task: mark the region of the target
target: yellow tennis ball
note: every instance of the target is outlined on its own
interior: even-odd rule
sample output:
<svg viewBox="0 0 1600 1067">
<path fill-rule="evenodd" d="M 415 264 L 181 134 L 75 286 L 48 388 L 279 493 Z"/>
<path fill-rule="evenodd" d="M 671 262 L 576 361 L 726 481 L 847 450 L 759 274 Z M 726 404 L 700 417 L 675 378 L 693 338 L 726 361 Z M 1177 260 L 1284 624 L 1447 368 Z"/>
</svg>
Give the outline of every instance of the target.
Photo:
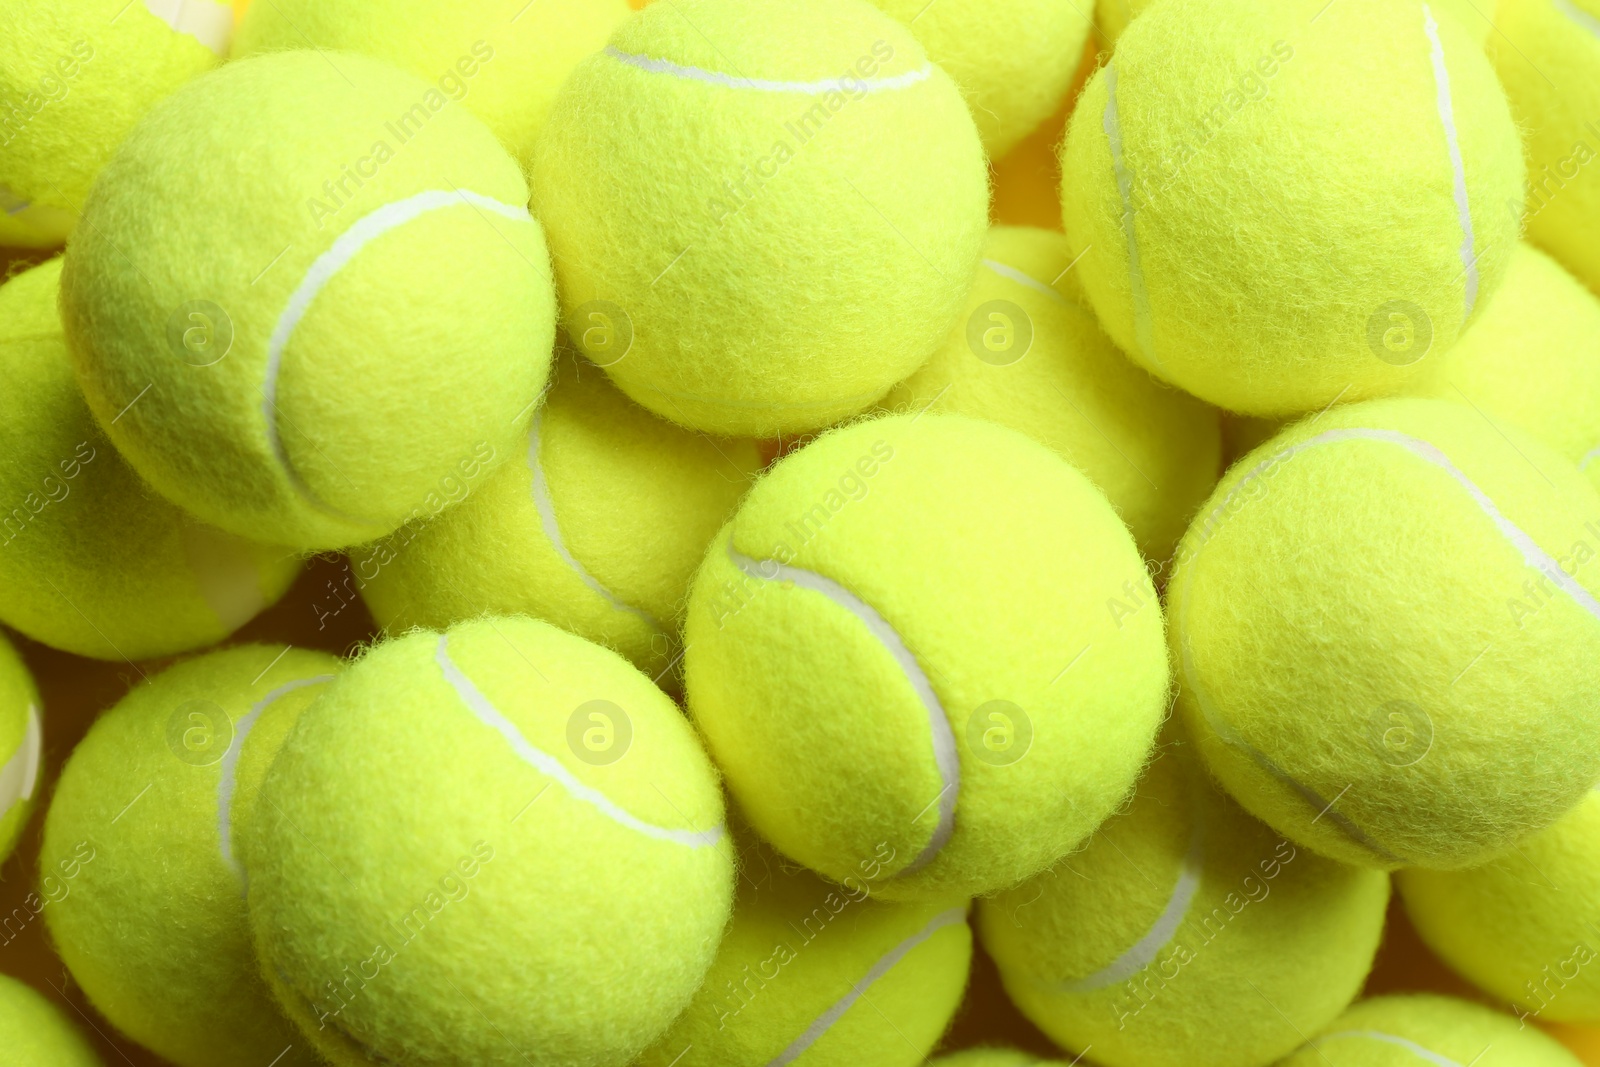
<svg viewBox="0 0 1600 1067">
<path fill-rule="evenodd" d="M 1023 432 L 1058 452 L 1105 492 L 1148 559 L 1168 560 L 1191 515 L 1214 487 L 1221 468 L 1221 441 L 1217 410 L 1156 380 L 1125 357 L 1100 328 L 1092 312 L 1076 298 L 1070 245 L 1060 233 L 1030 228 L 996 227 L 991 231 L 976 285 L 968 297 L 964 315 L 947 341 L 924 367 L 892 391 L 885 403 L 901 409 L 943 411 L 987 419 Z"/>
<path fill-rule="evenodd" d="M 566 355 L 557 362 L 554 383 L 534 418 L 526 446 L 480 485 L 467 485 L 460 503 L 352 554 L 352 565 L 363 597 L 380 626 L 394 634 L 415 626 L 439 629 L 481 614 L 529 614 L 619 651 L 660 683 L 681 656 L 682 613 L 689 586 L 708 546 L 763 463 L 757 443 L 694 435 L 634 405 L 593 365 Z"/>
<path fill-rule="evenodd" d="M 1297 424 L 1235 465 L 1202 509 L 1181 547 L 1167 596 L 1181 712 L 1212 771 L 1245 807 L 1288 837 L 1333 858 L 1364 866 L 1452 869 L 1479 864 L 1560 818 L 1600 777 L 1600 498 L 1574 466 L 1511 427 L 1495 427 L 1467 406 L 1420 398 L 1342 406 Z"/>
<path fill-rule="evenodd" d="M 679 0 L 647 7 L 621 26 L 605 51 L 580 63 L 560 93 L 530 161 L 535 210 L 548 229 L 569 330 L 582 352 L 604 366 L 629 397 L 670 420 L 711 433 L 764 437 L 819 429 L 867 408 L 929 357 L 953 324 L 974 275 L 987 223 L 987 174 L 979 138 L 959 91 L 904 27 L 863 0 Z"/>
<path fill-rule="evenodd" d="M 1169 741 L 1142 778 L 1131 806 L 1108 821 L 1083 849 L 1032 880 L 980 903 L 979 926 L 984 945 L 998 965 L 1007 991 L 1024 1014 L 1063 1047 L 1111 1067 L 1153 1064 L 1217 1067 L 1274 1062 L 1342 1012 L 1361 990 L 1380 942 L 1389 896 L 1388 876 L 1321 858 L 1284 840 L 1212 787 L 1186 741 Z M 1226 1017 L 1226 1026 L 1196 1026 L 1195 1019 Z"/>
<path fill-rule="evenodd" d="M 43 248 L 61 244 L 74 228 L 93 181 L 132 128 L 151 107 L 192 78 L 216 65 L 227 51 L 234 24 L 230 6 L 217 0 L 135 0 L 3 0 L 0 4 L 0 24 L 8 28 L 0 41 L 0 245 Z"/>
<path fill-rule="evenodd" d="M 1517 223 L 1505 205 L 1521 198 L 1522 172 L 1516 129 L 1491 66 L 1468 32 L 1421 0 L 1289 0 L 1163 0 L 1132 23 L 1111 60 L 1089 83 L 1074 113 L 1062 153 L 1063 220 L 1090 298 L 1111 338 L 1158 376 L 1226 409 L 1252 415 L 1282 416 L 1398 391 L 1413 373 L 1418 342 L 1394 350 L 1395 335 L 1427 331 L 1432 345 L 1447 349 L 1499 285 L 1517 236 Z"/>
<path fill-rule="evenodd" d="M 860 876 L 866 862 L 882 869 L 872 892 L 889 900 L 981 895 L 1022 881 L 1077 846 L 1121 803 L 1139 773 L 1167 707 L 1168 675 L 1160 607 L 1132 538 L 1098 490 L 1059 456 L 1011 429 L 957 416 L 926 414 L 864 421 L 830 432 L 776 464 L 754 487 L 713 544 L 691 591 L 686 628 L 686 687 L 691 711 L 751 825 L 782 852 L 835 881 Z"/>
<path fill-rule="evenodd" d="M 1435 10 L 1455 17 L 1480 44 L 1487 41 L 1493 30 L 1490 18 L 1494 13 L 1494 4 L 1486 0 L 1433 0 Z M 1153 0 L 1096 0 L 1096 22 L 1106 42 L 1115 42 L 1133 18 L 1150 6 Z"/>
<path fill-rule="evenodd" d="M 9 856 L 29 820 L 38 794 L 42 752 L 42 733 L 39 695 L 26 666 L 10 642 L 0 635 L 0 862 Z"/>
<path fill-rule="evenodd" d="M 103 1062 L 65 1013 L 30 986 L 11 976 L 0 974 L 0 1032 L 6 1035 L 8 1063 L 12 1067 L 103 1067 Z"/>
<path fill-rule="evenodd" d="M 1406 994 L 1371 998 L 1353 1006 L 1294 1055 L 1282 1061 L 1280 1067 L 1398 1067 L 1424 1063 L 1448 1067 L 1581 1067 L 1579 1059 L 1537 1028 L 1524 1025 L 1512 1017 L 1474 1003 L 1434 994 Z"/>
<path fill-rule="evenodd" d="M 334 0 L 276 0 L 252 5 L 240 23 L 232 52 L 236 58 L 273 50 L 312 48 L 356 52 L 382 59 L 432 84 L 432 93 L 421 104 L 431 111 L 450 102 L 464 105 L 485 122 L 517 159 L 526 157 L 562 83 L 579 60 L 603 47 L 609 35 L 631 12 L 627 0 L 484 0 L 466 4 L 445 0 L 389 0 L 379 4 Z"/>
<path fill-rule="evenodd" d="M 546 377 L 554 335 L 554 299 L 542 231 L 526 210 L 527 186 L 518 167 L 482 123 L 457 104 L 429 105 L 431 87 L 378 61 L 355 55 L 302 51 L 238 60 L 190 84 L 152 110 L 102 173 L 62 273 L 62 310 L 76 369 L 91 410 L 130 464 L 158 491 L 205 521 L 237 534 L 313 551 L 370 540 L 393 530 L 462 463 L 487 446 L 509 457 Z"/>
<path fill-rule="evenodd" d="M 69 890 L 42 910 L 55 948 L 95 1007 L 128 1036 L 182 1067 L 251 1062 L 310 1065 L 317 1062 L 279 1010 L 258 974 L 244 904 L 247 881 L 237 847 L 257 814 L 259 785 L 290 727 L 340 670 L 340 661 L 327 654 L 281 646 L 245 645 L 187 660 L 141 683 L 97 721 L 64 766 L 46 818 L 39 866 L 44 873 L 73 872 Z"/>
</svg>

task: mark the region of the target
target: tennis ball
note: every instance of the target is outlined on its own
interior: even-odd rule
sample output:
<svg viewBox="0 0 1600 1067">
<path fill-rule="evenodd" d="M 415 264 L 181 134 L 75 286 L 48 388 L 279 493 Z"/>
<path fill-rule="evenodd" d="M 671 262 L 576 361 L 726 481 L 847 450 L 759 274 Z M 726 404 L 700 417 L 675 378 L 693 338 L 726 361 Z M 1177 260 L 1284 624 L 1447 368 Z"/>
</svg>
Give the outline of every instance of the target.
<svg viewBox="0 0 1600 1067">
<path fill-rule="evenodd" d="M 1342 1012 L 1358 994 L 1370 970 L 1384 927 L 1390 882 L 1383 872 L 1356 868 L 1316 856 L 1279 837 L 1209 785 L 1202 767 L 1178 734 L 1149 767 L 1130 806 L 1109 820 L 1083 849 L 1028 882 L 980 903 L 979 930 L 1014 1003 L 1056 1043 L 1110 1067 L 1157 1064 L 1216 1067 L 1274 1062 Z M 1227 1026 L 1197 1026 L 1195 1020 L 1224 1018 Z"/>
<path fill-rule="evenodd" d="M 8 28 L 0 42 L 0 245 L 45 248 L 61 244 L 72 231 L 94 179 L 138 121 L 156 103 L 199 74 L 215 66 L 226 52 L 233 27 L 231 7 L 215 0 L 169 3 L 117 0 L 0 0 L 0 23 Z"/>
<path fill-rule="evenodd" d="M 1494 4 L 1486 0 L 1430 0 L 1435 11 L 1455 17 L 1480 45 L 1488 40 L 1492 30 L 1490 17 L 1494 12 Z M 1132 19 L 1150 6 L 1153 0 L 1096 0 L 1096 22 L 1107 44 L 1116 41 Z"/>
<path fill-rule="evenodd" d="M 638 403 L 684 426 L 720 434 L 767 437 L 818 429 L 867 408 L 929 357 L 953 324 L 975 274 L 987 221 L 987 174 L 979 138 L 958 90 L 904 27 L 862 0 L 679 0 L 648 7 L 620 26 L 606 50 L 579 63 L 559 95 L 530 160 L 535 211 L 548 228 L 569 329 L 575 342 Z"/>
<path fill-rule="evenodd" d="M 1281 1062 L 1280 1067 L 1408 1067 L 1422 1063 L 1453 1067 L 1580 1067 L 1580 1061 L 1551 1037 L 1504 1014 L 1468 1001 L 1431 994 L 1406 994 L 1371 998 L 1355 1005 L 1297 1053 Z"/>
<path fill-rule="evenodd" d="M 433 112 L 450 102 L 464 105 L 487 124 L 516 158 L 525 158 L 562 82 L 582 58 L 601 49 L 612 31 L 632 11 L 626 0 L 481 0 L 468 4 L 439 0 L 392 0 L 377 4 L 347 0 L 277 0 L 252 6 L 240 24 L 233 48 L 235 58 L 275 50 L 311 48 L 357 52 L 386 61 L 433 84 L 422 105 Z"/>
<path fill-rule="evenodd" d="M 921 1066 L 953 1017 L 966 985 L 973 950 L 965 900 L 901 905 L 870 899 L 871 879 L 862 875 L 834 885 L 764 849 L 754 845 L 742 851 L 741 875 L 732 920 L 701 990 L 666 1035 L 637 1061 L 638 1067 L 762 1067 L 774 1063 L 819 1067 L 852 1067 L 865 1063 L 889 1067 Z"/>
<path fill-rule="evenodd" d="M 1168 560 L 1191 515 L 1215 485 L 1221 467 L 1219 418 L 1215 409 L 1158 382 L 1124 356 L 1103 333 L 1090 310 L 1075 299 L 1068 271 L 1074 258 L 1064 235 L 1040 229 L 997 227 L 990 232 L 977 284 L 967 299 L 966 312 L 947 342 L 922 369 L 892 391 L 886 402 L 902 409 L 952 412 L 995 421 L 1026 434 L 1057 451 L 1106 493 L 1148 559 Z"/>
<path fill-rule="evenodd" d="M 526 447 L 454 507 L 356 553 L 352 559 L 363 597 L 380 626 L 393 633 L 417 626 L 439 629 L 480 614 L 530 614 L 618 651 L 658 681 L 680 659 L 683 601 L 706 549 L 763 462 L 754 441 L 717 440 L 683 430 L 634 405 L 593 365 L 566 355 L 556 363 L 555 381 L 534 419 Z"/>
<path fill-rule="evenodd" d="M 753 828 L 785 854 L 837 882 L 862 875 L 864 863 L 881 871 L 871 890 L 887 900 L 982 895 L 1026 879 L 1081 843 L 1123 800 L 1140 771 L 1166 709 L 1169 678 L 1160 607 L 1133 540 L 1098 489 L 1050 450 L 1007 428 L 957 416 L 928 414 L 863 421 L 829 433 L 780 461 L 752 488 L 734 518 L 713 543 L 690 594 L 685 638 L 688 705 Z"/>
<path fill-rule="evenodd" d="M 997 1048 L 978 1048 L 945 1055 L 931 1061 L 934 1067 L 1068 1067 L 1062 1061 L 1045 1059 L 1017 1050 Z"/>
<path fill-rule="evenodd" d="M 1451 869 L 1477 865 L 1558 819 L 1600 778 L 1600 602 L 1600 498 L 1574 466 L 1511 427 L 1495 427 L 1465 405 L 1408 398 L 1337 407 L 1292 427 L 1236 464 L 1203 508 L 1181 546 L 1167 593 L 1175 662 L 1180 666 L 1179 708 L 1211 770 L 1247 809 L 1293 840 L 1336 859 L 1364 866 Z"/>
<path fill-rule="evenodd" d="M 197 522 L 149 490 L 126 464 L 92 418 L 74 377 L 56 303 L 62 261 L 57 257 L 0 285 L 0 374 L 9 384 L 0 394 L 0 492 L 6 511 L 0 515 L 0 620 L 43 643 L 89 657 L 134 660 L 167 655 L 216 643 L 284 594 L 301 567 L 292 550 L 258 545 Z"/>
<path fill-rule="evenodd" d="M 255 816 L 260 783 L 292 723 L 340 671 L 340 661 L 323 653 L 278 646 L 246 645 L 189 659 L 141 683 L 96 722 L 65 764 L 46 818 L 39 864 L 43 873 L 75 871 L 70 890 L 43 910 L 55 948 L 95 1007 L 128 1036 L 182 1067 L 249 1062 L 310 1065 L 318 1061 L 279 1010 L 257 972 L 245 905 L 246 874 L 236 848 Z"/>
<path fill-rule="evenodd" d="M 1158 376 L 1228 410 L 1250 415 L 1282 416 L 1399 391 L 1429 347 L 1448 348 L 1499 286 L 1516 240 L 1522 173 L 1516 130 L 1491 66 L 1468 32 L 1421 0 L 1365 0 L 1329 5 L 1323 0 L 1163 0 L 1130 25 L 1110 63 L 1093 77 L 1079 101 L 1062 151 L 1063 221 L 1092 303 L 1113 341 Z"/>
<path fill-rule="evenodd" d="M 1544 1020 L 1590 1024 L 1600 1022 L 1600 942 L 1600 792 L 1592 792 L 1554 825 L 1479 868 L 1448 872 L 1406 870 L 1397 874 L 1397 884 L 1413 924 L 1429 947 L 1463 976 L 1490 993 Z"/>
<path fill-rule="evenodd" d="M 6 1035 L 10 1067 L 103 1067 L 103 1062 L 62 1011 L 30 986 L 11 976 L 0 974 L 0 1032 Z"/>
<path fill-rule="evenodd" d="M 314 551 L 370 540 L 396 529 L 455 468 L 487 446 L 509 457 L 548 372 L 554 333 L 554 300 L 540 227 L 527 212 L 523 174 L 482 123 L 458 106 L 428 110 L 426 84 L 371 59 L 305 51 L 236 61 L 190 84 L 153 109 L 103 172 L 63 271 L 61 303 L 76 370 L 93 414 L 128 461 L 154 488 L 203 520 L 240 535 Z"/>
<path fill-rule="evenodd" d="M 0 635 L 0 862 L 10 854 L 29 820 L 38 791 L 42 746 L 39 695 L 26 666 L 10 642 Z"/>
<path fill-rule="evenodd" d="M 287 1011 L 321 1054 L 336 1066 L 391 1062 L 418 1065 L 553 1063 L 621 1067 L 663 1033 L 701 985 L 729 915 L 734 868 L 715 771 L 678 707 L 620 656 L 534 619 L 511 617 L 468 622 L 441 634 L 421 630 L 375 646 L 299 718 L 262 785 L 260 811 L 273 813 L 248 827 L 243 852 L 250 875 L 250 916 L 263 971 Z"/>
</svg>

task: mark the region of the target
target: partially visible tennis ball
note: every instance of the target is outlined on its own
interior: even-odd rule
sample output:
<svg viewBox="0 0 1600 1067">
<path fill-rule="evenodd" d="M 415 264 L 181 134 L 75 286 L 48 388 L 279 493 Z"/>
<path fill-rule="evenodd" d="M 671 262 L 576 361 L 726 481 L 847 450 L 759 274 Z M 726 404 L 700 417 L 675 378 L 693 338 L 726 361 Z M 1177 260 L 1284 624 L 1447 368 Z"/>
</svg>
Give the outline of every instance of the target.
<svg viewBox="0 0 1600 1067">
<path fill-rule="evenodd" d="M 30 986 L 8 975 L 0 974 L 0 1033 L 5 1035 L 9 1067 L 103 1067 L 103 1062 L 65 1013 Z"/>
<path fill-rule="evenodd" d="M 1490 18 L 1495 12 L 1495 4 L 1490 0 L 1431 0 L 1431 6 L 1436 12 L 1452 15 L 1481 44 L 1487 40 L 1493 29 Z M 1096 7 L 1096 22 L 1106 43 L 1114 43 L 1133 18 L 1150 6 L 1153 0 L 1098 0 Z"/>
<path fill-rule="evenodd" d="M 1473 37 L 1423 0 L 1284 0 L 1163 0 L 1133 22 L 1078 102 L 1063 149 L 1063 220 L 1093 305 L 1111 338 L 1156 375 L 1230 411 L 1279 417 L 1398 391 L 1417 371 L 1416 362 L 1428 349 L 1447 350 L 1499 286 L 1515 243 L 1523 177 L 1516 129 L 1493 70 Z"/>
<path fill-rule="evenodd" d="M 1219 420 L 1215 409 L 1154 379 L 1117 349 L 1100 328 L 1092 312 L 1076 298 L 1070 246 L 1063 235 L 1040 229 L 997 227 L 991 231 L 977 282 L 950 338 L 923 368 L 893 390 L 885 403 L 910 412 L 928 409 L 987 419 L 1023 432 L 1058 452 L 1105 492 L 1148 559 L 1168 560 L 1191 515 L 1215 485 L 1221 466 Z"/>
<path fill-rule="evenodd" d="M 1580 1061 L 1550 1036 L 1503 1013 L 1459 999 L 1431 994 L 1409 994 L 1378 997 L 1357 1003 L 1292 1056 L 1282 1061 L 1280 1067 L 1403 1067 L 1424 1064 L 1482 1067 L 1581 1067 Z"/>
<path fill-rule="evenodd" d="M 10 642 L 0 635 L 0 862 L 9 856 L 30 818 L 39 790 L 39 776 L 42 753 L 42 733 L 39 695 L 26 666 Z"/>
<path fill-rule="evenodd" d="M 979 1048 L 943 1055 L 932 1061 L 934 1067 L 1067 1067 L 1064 1061 L 1052 1059 L 1048 1060 L 1035 1055 L 1017 1050 L 998 1048 Z"/>
<path fill-rule="evenodd" d="M 767 437 L 819 429 L 865 409 L 924 362 L 946 336 L 972 283 L 987 223 L 987 173 L 979 138 L 957 88 L 904 27 L 863 0 L 679 0 L 651 5 L 622 25 L 605 51 L 579 63 L 558 97 L 529 164 L 536 212 L 549 231 L 569 332 L 636 402 L 684 426 L 720 434 Z"/>
<path fill-rule="evenodd" d="M 153 109 L 106 167 L 62 271 L 62 309 L 76 370 L 91 410 L 123 455 L 154 488 L 197 516 L 234 533 L 307 550 L 341 547 L 382 536 L 409 520 L 459 464 L 487 447 L 511 456 L 548 371 L 554 336 L 554 298 L 541 228 L 526 211 L 527 185 L 518 167 L 481 122 L 459 106 L 429 110 L 413 124 L 400 116 L 430 93 L 428 85 L 373 59 L 302 51 L 238 60 L 192 83 Z"/>
</svg>

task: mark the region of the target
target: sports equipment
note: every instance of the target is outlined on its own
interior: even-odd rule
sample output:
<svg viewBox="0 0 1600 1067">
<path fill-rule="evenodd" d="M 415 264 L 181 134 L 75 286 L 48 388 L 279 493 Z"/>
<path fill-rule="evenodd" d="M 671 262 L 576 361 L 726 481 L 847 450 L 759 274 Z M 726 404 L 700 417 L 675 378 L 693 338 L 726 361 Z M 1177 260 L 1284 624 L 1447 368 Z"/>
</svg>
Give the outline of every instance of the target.
<svg viewBox="0 0 1600 1067">
<path fill-rule="evenodd" d="M 1600 942 L 1592 923 L 1600 908 L 1600 792 L 1592 792 L 1559 822 L 1481 868 L 1457 872 L 1401 871 L 1396 880 L 1414 927 L 1433 951 L 1474 984 L 1544 1020 L 1588 1024 L 1600 1023 Z"/>
<path fill-rule="evenodd" d="M 1435 400 L 1399 399 L 1338 407 L 1292 427 L 1230 469 L 1181 544 L 1167 598 L 1175 659 L 1180 671 L 1178 706 L 1211 769 L 1247 809 L 1296 841 L 1337 859 L 1364 866 L 1458 868 L 1479 864 L 1560 818 L 1600 777 L 1596 724 L 1600 717 L 1600 498 L 1571 464 L 1510 427 L 1493 427 L 1469 407 Z"/>
<path fill-rule="evenodd" d="M 427 109 L 427 85 L 374 60 L 302 51 L 236 61 L 192 83 L 153 109 L 108 165 L 89 202 L 62 277 L 62 311 L 77 373 L 94 416 L 135 470 L 169 499 L 229 532 L 312 551 L 373 539 L 433 510 L 431 501 L 487 452 L 510 456 L 546 377 L 554 335 L 554 299 L 540 226 L 526 212 L 527 188 L 520 170 L 479 121 L 460 108 Z"/>
<path fill-rule="evenodd" d="M 312 48 L 363 53 L 386 61 L 429 82 L 437 105 L 462 104 L 486 123 L 519 161 L 527 156 L 560 85 L 580 59 L 601 49 L 612 31 L 631 11 L 627 0 L 543 0 L 531 5 L 525 0 L 478 0 L 465 4 L 452 0 L 389 0 L 378 4 L 336 0 L 276 0 L 252 5 L 240 24 L 232 52 L 237 58 L 265 51 Z"/>
<path fill-rule="evenodd" d="M 991 231 L 978 281 L 950 338 L 923 368 L 891 392 L 885 404 L 902 410 L 951 412 L 991 420 L 1023 432 L 1058 452 L 1105 492 L 1148 559 L 1168 560 L 1194 511 L 1214 487 L 1221 468 L 1219 419 L 1215 409 L 1156 381 L 1114 347 L 1075 292 L 1071 250 L 1062 234 L 1037 229 L 998 227 Z"/>
<path fill-rule="evenodd" d="M 58 257 L 0 286 L 0 376 L 8 385 L 0 394 L 0 560 L 0 620 L 44 643 L 85 656 L 134 660 L 172 654 L 215 643 L 282 596 L 301 568 L 293 551 L 254 544 L 201 524 L 148 490 L 113 448 L 86 407 L 72 371 L 55 303 L 62 262 Z"/>
<path fill-rule="evenodd" d="M 8 975 L 0 975 L 0 1032 L 6 1036 L 8 1067 L 103 1067 L 103 1062 L 62 1011 L 30 986 Z"/>
<path fill-rule="evenodd" d="M 934 1067 L 1067 1067 L 1064 1061 L 1050 1060 L 1016 1050 L 997 1048 L 978 1048 L 946 1055 L 932 1061 Z"/>
<path fill-rule="evenodd" d="M 1109 1067 L 1155 1064 L 1219 1067 L 1273 1063 L 1341 1013 L 1361 991 L 1381 938 L 1389 896 L 1388 876 L 1321 858 L 1282 839 L 1211 787 L 1180 731 L 1171 731 L 1161 753 L 1145 773 L 1130 807 L 1107 822 L 1082 850 L 1034 879 L 980 903 L 979 930 L 1012 999 L 1053 1041 Z"/>
<path fill-rule="evenodd" d="M 512 617 L 475 620 L 441 634 L 419 630 L 371 649 L 299 719 L 261 788 L 262 817 L 245 839 L 251 919 L 263 972 L 287 1010 L 321 1054 L 338 1066 L 400 1061 L 412 1065 L 561 1063 L 620 1067 L 660 1036 L 702 983 L 729 915 L 734 869 L 715 772 L 677 706 L 620 656 L 542 622 Z"/>
<path fill-rule="evenodd" d="M 1060 107 L 1081 64 L 1092 25 L 1076 5 L 1052 0 L 944 0 L 934 5 L 925 0 L 871 0 L 874 5 L 906 25 L 933 61 L 948 73 L 965 95 L 985 149 L 992 160 L 1002 157 Z"/>
<path fill-rule="evenodd" d="M 950 329 L 975 274 L 987 221 L 987 180 L 982 148 L 961 94 L 904 27 L 861 0 L 677 0 L 648 7 L 620 27 L 605 51 L 579 63 L 558 97 L 530 161 L 535 212 L 548 228 L 569 330 L 582 352 L 601 364 L 631 398 L 670 420 L 711 433 L 768 437 L 817 429 L 864 410 L 928 358 Z"/>
<path fill-rule="evenodd" d="M 1524 222 L 1529 238 L 1551 253 L 1593 290 L 1600 294 L 1600 248 L 1592 235 L 1600 224 L 1600 3 L 1595 0 L 1500 0 L 1495 10 L 1496 33 L 1489 40 L 1490 57 L 1525 135 L 1527 170 L 1525 216 L 1520 210 L 1522 196 L 1498 205 L 1503 213 Z"/>
<path fill-rule="evenodd" d="M 1429 993 L 1376 997 L 1356 1004 L 1299 1052 L 1283 1061 L 1278 1067 L 1405 1067 L 1424 1063 L 1444 1067 L 1582 1067 L 1578 1059 L 1548 1035 L 1505 1014 L 1465 1001 Z"/>
<path fill-rule="evenodd" d="M 184 3 L 137 0 L 0 0 L 0 24 L 8 28 L 0 42 L 0 246 L 46 248 L 61 244 L 72 231 L 95 177 L 143 114 L 178 87 L 217 64 L 226 53 L 233 26 L 231 7 L 216 0 L 190 0 Z"/>
<path fill-rule="evenodd" d="M 1248 415 L 1283 416 L 1399 391 L 1427 352 L 1447 350 L 1500 283 L 1517 236 L 1517 220 L 1505 207 L 1520 200 L 1522 180 L 1518 135 L 1492 69 L 1470 34 L 1422 0 L 1287 0 L 1164 0 L 1129 25 L 1110 64 L 1096 74 L 1079 99 L 1062 152 L 1063 221 L 1092 303 L 1112 339 L 1154 374 L 1222 407 Z"/>
<path fill-rule="evenodd" d="M 1152 0 L 1098 0 L 1096 7 L 1096 22 L 1103 38 L 1109 44 L 1115 42 L 1131 20 L 1149 6 Z M 1480 10 L 1481 0 L 1430 0 L 1436 11 L 1452 15 L 1480 43 L 1487 41 L 1493 29 L 1488 17 L 1494 10 L 1492 5 L 1482 4 L 1488 11 Z"/>
<path fill-rule="evenodd" d="M 691 593 L 686 626 L 686 687 L 691 711 L 751 825 L 782 852 L 835 881 L 861 877 L 866 863 L 882 870 L 871 891 L 887 899 L 938 899 L 989 893 L 1035 874 L 1083 841 L 1122 801 L 1139 773 L 1167 707 L 1169 678 L 1160 607 L 1133 540 L 1100 493 L 1082 475 L 1044 447 L 1007 428 L 953 415 L 878 418 L 830 432 L 773 466 L 713 543 Z"/>
<path fill-rule="evenodd" d="M 28 821 L 38 792 L 42 747 L 39 696 L 27 668 L 11 644 L 0 634 L 0 862 L 9 856 Z"/>
<path fill-rule="evenodd" d="M 851 1067 L 864 1063 L 890 1067 L 922 1065 L 954 1015 L 966 985 L 973 948 L 965 900 L 900 905 L 869 899 L 870 881 L 857 877 L 837 886 L 789 864 L 768 849 L 753 844 L 741 850 L 741 880 L 733 918 L 703 987 L 666 1035 L 637 1061 L 638 1067 L 763 1067 L 776 1062 L 811 1067 Z"/>
<path fill-rule="evenodd" d="M 658 681 L 681 658 L 681 608 L 704 551 L 764 462 L 755 442 L 719 441 L 689 433 L 635 406 L 589 363 L 565 356 L 557 361 L 554 385 L 534 419 L 526 448 L 457 506 L 434 520 L 362 549 L 352 557 L 361 592 L 379 625 L 394 634 L 414 626 L 440 628 L 479 614 L 530 614 L 617 650 Z"/>
<path fill-rule="evenodd" d="M 248 1062 L 311 1065 L 318 1062 L 274 1004 L 256 969 L 245 907 L 246 878 L 236 847 L 255 816 L 259 784 L 289 728 L 340 669 L 339 660 L 323 653 L 278 646 L 246 645 L 190 659 L 147 680 L 98 719 L 66 763 L 45 821 L 40 873 L 69 881 L 70 888 L 42 912 L 57 950 L 95 1007 L 130 1037 L 182 1067 Z"/>
</svg>

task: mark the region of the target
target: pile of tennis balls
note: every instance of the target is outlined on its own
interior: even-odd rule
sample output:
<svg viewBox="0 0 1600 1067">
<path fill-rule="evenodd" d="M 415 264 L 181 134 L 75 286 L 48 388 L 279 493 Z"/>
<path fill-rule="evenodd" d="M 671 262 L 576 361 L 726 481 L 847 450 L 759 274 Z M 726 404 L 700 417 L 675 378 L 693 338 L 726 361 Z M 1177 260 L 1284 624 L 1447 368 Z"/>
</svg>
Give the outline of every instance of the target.
<svg viewBox="0 0 1600 1067">
<path fill-rule="evenodd" d="M 1541 1027 L 1600 1021 L 1600 0 L 1101 0 L 1097 14 L 1064 0 L 325 0 L 0 0 L 0 245 L 35 250 L 0 288 L 0 621 L 31 645 L 148 667 L 45 781 L 51 719 L 22 655 L 0 637 L 0 857 L 38 820 L 40 908 L 53 949 L 108 1027 L 178 1066 L 911 1067 L 943 1053 L 980 945 L 1012 1004 L 1072 1062 L 1119 1067 L 1556 1067 L 1580 1062 Z M 286 594 L 309 558 L 336 554 L 378 627 L 353 657 L 231 637 Z M 0 977 L 0 1062 L 26 1067 L 100 1064 L 74 1019 L 26 984 Z M 991 165 L 1045 132 L 1059 121 L 1060 229 L 993 224 Z M 1391 884 L 1424 942 L 1480 994 L 1361 996 L 1391 913 Z M 1024 1067 L 1036 1055 L 992 1046 L 946 1053 L 949 1067 Z"/>
</svg>

